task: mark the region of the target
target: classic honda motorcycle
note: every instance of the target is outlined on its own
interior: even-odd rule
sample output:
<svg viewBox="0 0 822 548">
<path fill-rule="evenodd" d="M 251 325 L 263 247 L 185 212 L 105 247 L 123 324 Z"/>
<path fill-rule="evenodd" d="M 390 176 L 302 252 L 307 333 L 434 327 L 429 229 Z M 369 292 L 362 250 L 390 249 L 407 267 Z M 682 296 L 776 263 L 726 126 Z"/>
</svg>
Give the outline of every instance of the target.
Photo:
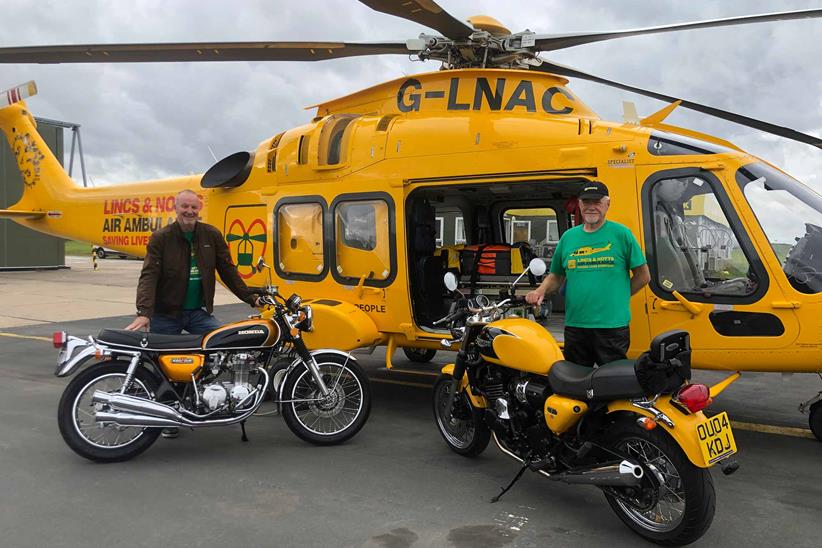
<svg viewBox="0 0 822 548">
<path fill-rule="evenodd" d="M 59 430 L 69 447 L 83 457 L 96 461 L 123 461 L 138 455 L 153 444 L 164 427 L 195 428 L 241 424 L 245 435 L 244 422 L 256 413 L 269 390 L 288 427 L 301 439 L 320 446 L 346 442 L 364 426 L 370 412 L 371 396 L 368 378 L 352 354 L 330 349 L 308 351 L 300 333 L 312 330 L 312 309 L 295 294 L 285 299 L 271 286 L 264 289 L 264 306 L 260 314 L 248 320 L 227 324 L 205 335 L 163 335 L 104 328 L 96 338 L 90 336 L 86 340 L 59 332 L 54 334 L 54 346 L 61 349 L 55 374 L 59 377 L 69 376 L 94 357 L 101 361 L 82 370 L 66 387 L 58 407 Z"/>
<path fill-rule="evenodd" d="M 495 500 L 513 486 L 527 468 L 552 480 L 600 487 L 614 512 L 629 527 L 647 540 L 670 546 L 687 544 L 701 537 L 712 523 L 716 496 L 708 468 L 721 462 L 724 473 L 731 474 L 739 465 L 728 459 L 737 450 L 726 412 L 707 418 L 702 411 L 714 397 L 739 377 L 739 372 L 710 388 L 701 384 L 690 384 L 690 343 L 686 331 L 668 332 L 654 338 L 650 350 L 638 360 L 619 360 L 594 369 L 565 361 L 554 338 L 541 325 L 521 317 L 506 317 L 517 307 L 522 310 L 526 303 L 514 297 L 513 284 L 496 303 L 484 296 L 467 297 L 460 293 L 448 315 L 437 323 L 449 325 L 453 339 L 442 341 L 448 347 L 458 341 L 460 348 L 454 364 L 446 365 L 434 387 L 433 412 L 439 432 L 453 451 L 465 456 L 480 455 L 492 438 L 502 452 L 522 463 L 520 472 Z M 545 263 L 536 258 L 528 267 L 537 277 L 545 273 Z M 448 272 L 444 283 L 453 292 L 457 290 L 456 276 Z"/>
</svg>

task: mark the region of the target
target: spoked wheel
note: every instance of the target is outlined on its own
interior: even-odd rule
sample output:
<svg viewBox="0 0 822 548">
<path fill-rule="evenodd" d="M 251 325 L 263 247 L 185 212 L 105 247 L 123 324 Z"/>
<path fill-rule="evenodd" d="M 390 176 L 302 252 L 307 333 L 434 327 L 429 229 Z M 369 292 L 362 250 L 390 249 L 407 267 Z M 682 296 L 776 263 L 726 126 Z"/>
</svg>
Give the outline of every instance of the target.
<svg viewBox="0 0 822 548">
<path fill-rule="evenodd" d="M 127 460 L 136 456 L 152 445 L 160 433 L 160 428 L 151 428 L 110 424 L 102 425 L 95 421 L 95 413 L 102 404 L 92 404 L 92 395 L 97 390 L 105 392 L 119 392 L 126 377 L 127 364 L 115 361 L 107 361 L 86 369 L 76 376 L 67 386 L 58 405 L 58 424 L 62 437 L 71 449 L 81 456 L 94 461 L 103 462 L 113 462 Z M 127 394 L 153 400 L 158 381 L 144 369 L 138 369 Z"/>
<path fill-rule="evenodd" d="M 615 451 L 639 463 L 644 469 L 645 477 L 639 488 L 614 488 L 605 490 L 606 497 L 611 507 L 624 523 L 641 536 L 660 545 L 677 546 L 692 543 L 701 537 L 711 525 L 715 509 L 715 493 L 711 476 L 707 469 L 702 469 L 693 465 L 673 439 L 660 429 L 649 431 L 640 428 L 632 422 L 614 424 L 610 445 Z"/>
<path fill-rule="evenodd" d="M 465 392 L 459 392 L 455 397 L 450 410 L 446 409 L 453 384 L 453 377 L 449 375 L 441 375 L 434 386 L 433 409 L 436 423 L 439 430 L 446 442 L 453 451 L 464 456 L 476 456 L 483 452 L 489 443 L 491 432 L 483 420 L 481 411 L 473 406 Z"/>
<path fill-rule="evenodd" d="M 417 363 L 426 363 L 431 361 L 435 356 L 437 352 L 435 349 L 415 348 L 407 348 L 403 347 L 403 352 L 410 361 Z"/>
<path fill-rule="evenodd" d="M 364 425 L 370 412 L 371 401 L 370 386 L 366 375 L 360 366 L 353 360 L 334 354 L 315 356 L 322 378 L 329 391 L 328 396 L 323 396 L 310 371 L 303 365 L 297 366 L 286 378 L 282 392 L 282 410 L 284 419 L 288 427 L 300 438 L 308 442 L 319 445 L 330 445 L 344 442 L 354 436 Z"/>
</svg>

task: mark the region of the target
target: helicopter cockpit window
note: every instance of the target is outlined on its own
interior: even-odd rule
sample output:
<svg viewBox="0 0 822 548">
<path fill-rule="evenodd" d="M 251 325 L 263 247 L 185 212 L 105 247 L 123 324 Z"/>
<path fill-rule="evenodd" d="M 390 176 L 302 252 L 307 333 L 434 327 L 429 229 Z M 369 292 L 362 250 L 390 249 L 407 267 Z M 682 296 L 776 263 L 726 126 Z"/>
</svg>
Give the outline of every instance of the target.
<svg viewBox="0 0 822 548">
<path fill-rule="evenodd" d="M 277 262 L 278 272 L 284 277 L 298 277 L 302 275 L 318 276 L 322 274 L 325 269 L 323 225 L 323 206 L 318 203 L 291 203 L 282 205 L 277 209 Z"/>
<path fill-rule="evenodd" d="M 709 142 L 696 139 L 682 135 L 659 131 L 653 131 L 649 139 L 648 146 L 648 150 L 650 154 L 658 156 L 687 155 L 693 155 L 716 154 L 730 151 L 730 149 Z"/>
<path fill-rule="evenodd" d="M 799 292 L 810 294 L 822 292 L 822 197 L 789 176 L 763 163 L 754 163 L 737 170 L 736 179 L 766 236 L 790 283 Z"/>
<path fill-rule="evenodd" d="M 364 275 L 366 280 L 387 280 L 391 273 L 391 249 L 389 223 L 389 206 L 384 200 L 340 201 L 335 208 L 335 224 L 337 273 L 343 277 L 359 279 Z"/>
<path fill-rule="evenodd" d="M 653 184 L 651 191 L 653 244 L 652 271 L 655 277 L 655 284 L 665 292 L 678 291 L 706 299 L 713 297 L 745 297 L 755 292 L 759 285 L 748 258 L 740 245 L 732 223 L 727 218 L 711 184 L 701 177 L 689 177 L 662 179 Z"/>
<path fill-rule="evenodd" d="M 503 229 L 505 242 L 512 245 L 521 246 L 527 246 L 534 256 L 550 260 L 558 242 L 559 238 L 556 210 L 549 208 L 537 208 L 523 209 L 506 209 L 503 214 Z"/>
</svg>

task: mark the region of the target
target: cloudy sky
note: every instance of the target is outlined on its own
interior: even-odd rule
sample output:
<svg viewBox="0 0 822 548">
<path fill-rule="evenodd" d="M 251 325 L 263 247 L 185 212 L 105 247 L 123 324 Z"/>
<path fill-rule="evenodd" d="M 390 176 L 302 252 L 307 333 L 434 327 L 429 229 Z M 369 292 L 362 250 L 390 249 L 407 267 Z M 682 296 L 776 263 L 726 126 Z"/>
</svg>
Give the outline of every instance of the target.
<svg viewBox="0 0 822 548">
<path fill-rule="evenodd" d="M 28 103 L 35 115 L 81 124 L 88 172 L 96 185 L 203 172 L 214 162 L 209 147 L 218 158 L 237 151 L 253 149 L 260 141 L 308 120 L 314 115 L 304 107 L 403 75 L 437 69 L 439 64 L 412 62 L 399 55 L 306 63 L 226 63 L 88 65 L 0 65 L 0 90 L 34 78 L 41 92 Z M 543 56 L 597 75 L 714 106 L 816 135 L 822 135 L 822 19 L 700 30 L 622 39 L 555 52 Z M 276 40 L 364 41 L 403 40 L 431 31 L 414 23 L 372 11 L 355 0 L 41 0 L 37 2 L 3 0 L 0 46 L 87 43 Z M 611 0 L 541 1 L 437 0 L 458 20 L 479 13 L 495 16 L 514 32 L 528 28 L 539 33 L 615 30 L 785 10 L 822 7 L 822 0 L 736 0 L 709 2 Z M 680 109 L 667 120 L 671 123 L 718 135 L 775 164 L 818 190 L 822 190 L 822 150 Z M 641 116 L 665 106 L 660 102 L 602 86 L 572 80 L 571 88 L 604 119 L 621 120 L 622 100 L 634 100 Z"/>
</svg>

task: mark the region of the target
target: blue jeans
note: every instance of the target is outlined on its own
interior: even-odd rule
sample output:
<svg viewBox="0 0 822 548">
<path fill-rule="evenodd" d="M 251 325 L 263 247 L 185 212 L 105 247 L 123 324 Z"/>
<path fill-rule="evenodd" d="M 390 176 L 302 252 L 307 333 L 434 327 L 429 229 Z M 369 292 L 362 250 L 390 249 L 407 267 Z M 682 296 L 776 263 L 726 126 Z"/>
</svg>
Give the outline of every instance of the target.
<svg viewBox="0 0 822 548">
<path fill-rule="evenodd" d="M 194 310 L 184 310 L 180 317 L 176 317 L 158 314 L 153 315 L 150 319 L 150 332 L 160 334 L 168 334 L 172 335 L 181 334 L 184 329 L 187 333 L 199 335 L 208 333 L 218 328 L 222 324 L 212 315 L 203 308 Z"/>
</svg>

